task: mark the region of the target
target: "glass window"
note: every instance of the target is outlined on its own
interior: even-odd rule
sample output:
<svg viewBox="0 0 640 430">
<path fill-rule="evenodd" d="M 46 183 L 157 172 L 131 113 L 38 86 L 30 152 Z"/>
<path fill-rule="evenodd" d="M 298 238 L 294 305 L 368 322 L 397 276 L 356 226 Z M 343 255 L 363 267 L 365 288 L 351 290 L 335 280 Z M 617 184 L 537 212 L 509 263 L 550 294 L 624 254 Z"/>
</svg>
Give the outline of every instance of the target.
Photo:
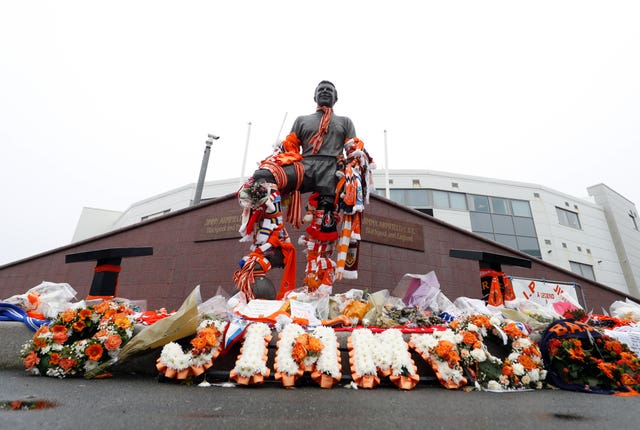
<svg viewBox="0 0 640 430">
<path fill-rule="evenodd" d="M 510 247 L 514 249 L 518 249 L 517 241 L 515 236 L 509 235 L 499 234 L 495 234 L 495 240 L 500 243 Z"/>
<path fill-rule="evenodd" d="M 513 220 L 515 229 L 515 233 L 518 235 L 535 237 L 536 233 L 534 223 L 532 218 L 528 218 L 514 217 Z"/>
<path fill-rule="evenodd" d="M 512 212 L 514 216 L 531 217 L 531 213 L 530 206 L 528 201 L 518 200 L 511 200 Z"/>
<path fill-rule="evenodd" d="M 512 217 L 507 215 L 494 215 L 490 215 L 493 222 L 494 232 L 498 234 L 507 234 L 514 235 L 515 233 Z"/>
<path fill-rule="evenodd" d="M 489 203 L 488 198 L 487 196 L 475 195 L 471 195 L 471 202 L 473 207 L 470 209 L 480 212 L 489 212 Z"/>
<path fill-rule="evenodd" d="M 433 196 L 433 201 L 434 207 L 439 208 L 449 208 L 449 202 L 448 193 L 443 191 L 432 190 Z"/>
<path fill-rule="evenodd" d="M 457 209 L 466 210 L 467 208 L 466 195 L 462 193 L 457 193 L 451 192 L 450 194 L 449 192 L 450 203 L 450 207 L 453 209 Z"/>
<path fill-rule="evenodd" d="M 413 207 L 428 207 L 428 194 L 427 190 L 421 189 L 407 189 L 406 192 L 406 205 Z"/>
<path fill-rule="evenodd" d="M 560 224 L 565 226 L 577 229 L 581 229 L 579 218 L 577 213 L 573 212 L 557 207 L 556 208 Z"/>
<path fill-rule="evenodd" d="M 575 273 L 579 274 L 589 279 L 595 280 L 595 275 L 593 270 L 593 266 L 585 264 L 572 261 L 569 261 L 571 270 Z"/>
<path fill-rule="evenodd" d="M 494 234 L 490 233 L 479 232 L 475 234 L 477 234 L 480 236 L 490 240 L 495 241 L 495 237 Z"/>
<path fill-rule="evenodd" d="M 492 211 L 493 213 L 507 215 L 508 213 L 507 206 L 507 202 L 506 200 L 501 198 L 491 197 L 491 201 Z"/>
<path fill-rule="evenodd" d="M 405 204 L 404 191 L 405 190 L 399 189 L 391 189 L 390 192 L 390 199 L 396 202 L 396 203 Z"/>
<path fill-rule="evenodd" d="M 538 242 L 536 238 L 528 237 L 517 236 L 518 245 L 517 249 L 530 255 L 537 257 L 541 257 L 541 254 Z"/>
<path fill-rule="evenodd" d="M 491 216 L 488 214 L 474 212 L 470 212 L 471 224 L 473 232 L 488 232 L 493 233 L 493 226 L 491 220 Z"/>
</svg>

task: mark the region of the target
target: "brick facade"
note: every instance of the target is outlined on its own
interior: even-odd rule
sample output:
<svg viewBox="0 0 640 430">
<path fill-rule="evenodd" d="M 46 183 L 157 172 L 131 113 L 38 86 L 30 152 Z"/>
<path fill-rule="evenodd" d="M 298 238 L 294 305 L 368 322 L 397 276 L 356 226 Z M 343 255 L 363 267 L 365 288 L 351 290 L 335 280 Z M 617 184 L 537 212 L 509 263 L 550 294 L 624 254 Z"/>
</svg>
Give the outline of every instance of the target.
<svg viewBox="0 0 640 430">
<path fill-rule="evenodd" d="M 234 289 L 232 277 L 240 258 L 247 253 L 248 244 L 238 242 L 238 233 L 240 209 L 233 194 L 203 204 L 40 254 L 0 267 L 0 297 L 4 298 L 24 292 L 43 281 L 66 282 L 78 291 L 78 299 L 85 297 L 91 284 L 95 262 L 65 263 L 65 255 L 74 253 L 107 248 L 153 246 L 153 256 L 123 258 L 118 291 L 119 296 L 135 300 L 145 299 L 149 309 L 176 309 L 196 285 L 200 285 L 203 299 L 214 296 L 221 286 L 230 295 Z M 450 249 L 468 249 L 525 258 L 529 256 L 378 196 L 372 196 L 364 218 L 382 226 L 377 233 L 389 240 L 372 242 L 367 239 L 367 228 L 375 236 L 375 224 L 370 228 L 364 225 L 357 280 L 345 280 L 334 284 L 334 293 L 344 292 L 352 288 L 366 289 L 371 292 L 386 289 L 392 290 L 405 272 L 422 274 L 435 271 L 443 292 L 452 300 L 461 296 L 480 298 L 479 265 L 477 261 L 449 257 Z M 563 269 L 533 258 L 532 269 L 506 266 L 502 269 L 509 275 L 563 282 L 576 282 L 582 286 L 589 308 L 598 312 L 616 300 L 625 300 L 626 295 Z M 297 267 L 299 285 L 304 273 L 304 256 L 299 251 Z M 269 276 L 277 286 L 280 280 L 281 269 L 273 269 Z M 296 245 L 300 232 L 289 226 L 288 231 Z M 411 241 L 421 244 L 425 250 L 417 250 Z M 392 220 L 387 225 L 379 220 Z"/>
</svg>

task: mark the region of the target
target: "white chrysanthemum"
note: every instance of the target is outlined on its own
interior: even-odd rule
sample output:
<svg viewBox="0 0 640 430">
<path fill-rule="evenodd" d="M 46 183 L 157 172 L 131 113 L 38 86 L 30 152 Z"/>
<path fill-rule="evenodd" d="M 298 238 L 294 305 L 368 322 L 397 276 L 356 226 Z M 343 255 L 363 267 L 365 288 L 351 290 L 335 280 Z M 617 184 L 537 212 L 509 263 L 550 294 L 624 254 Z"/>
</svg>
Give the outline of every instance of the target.
<svg viewBox="0 0 640 430">
<path fill-rule="evenodd" d="M 516 352 L 513 352 L 508 355 L 508 360 L 509 360 L 514 363 L 516 363 L 517 362 L 520 355 L 520 354 Z"/>
<path fill-rule="evenodd" d="M 280 339 L 278 349 L 276 353 L 277 361 L 276 371 L 284 372 L 290 375 L 296 374 L 299 368 L 299 364 L 292 357 L 293 348 L 296 338 L 305 332 L 303 328 L 299 325 L 294 323 L 286 325 L 280 334 Z"/>
<path fill-rule="evenodd" d="M 183 353 L 182 347 L 178 344 L 174 342 L 170 342 L 164 346 L 160 356 L 160 360 L 163 364 L 172 369 L 180 371 L 186 369 L 190 363 L 189 359 L 191 355 Z"/>
<path fill-rule="evenodd" d="M 357 329 L 353 331 L 351 336 L 353 349 L 355 373 L 361 376 L 368 375 L 377 375 L 377 366 L 375 362 L 373 350 L 375 347 L 377 342 L 372 332 L 368 329 Z"/>
<path fill-rule="evenodd" d="M 388 345 L 391 352 L 391 356 L 390 367 L 393 374 L 396 375 L 406 372 L 413 374 L 415 373 L 415 367 L 411 359 L 407 344 L 404 340 L 401 331 L 397 329 L 389 329 L 378 335 L 380 343 Z M 379 366 L 381 368 L 385 367 Z"/>
<path fill-rule="evenodd" d="M 471 350 L 471 353 L 470 353 L 472 357 L 475 361 L 482 362 L 486 361 L 487 357 L 487 356 L 483 348 L 478 348 Z"/>
<path fill-rule="evenodd" d="M 237 374 L 246 377 L 250 377 L 257 374 L 267 375 L 268 371 L 265 358 L 265 338 L 271 334 L 271 329 L 265 323 L 253 323 L 247 329 L 245 333 L 245 339 L 242 348 L 241 355 L 237 361 L 234 370 Z"/>
<path fill-rule="evenodd" d="M 338 355 L 337 340 L 334 330 L 330 327 L 319 326 L 314 331 L 313 335 L 319 339 L 323 343 L 323 348 L 316 362 L 317 369 L 323 373 L 329 375 L 334 378 L 338 378 L 341 374 Z"/>
<path fill-rule="evenodd" d="M 520 376 L 524 375 L 525 371 L 525 369 L 523 365 L 519 363 L 514 363 L 512 367 L 515 375 Z"/>
<path fill-rule="evenodd" d="M 215 349 L 211 349 L 209 352 L 201 354 L 200 354 L 194 356 L 191 352 L 190 355 L 189 360 L 191 365 L 196 366 L 201 366 L 211 361 L 212 358 L 215 352 Z"/>
</svg>

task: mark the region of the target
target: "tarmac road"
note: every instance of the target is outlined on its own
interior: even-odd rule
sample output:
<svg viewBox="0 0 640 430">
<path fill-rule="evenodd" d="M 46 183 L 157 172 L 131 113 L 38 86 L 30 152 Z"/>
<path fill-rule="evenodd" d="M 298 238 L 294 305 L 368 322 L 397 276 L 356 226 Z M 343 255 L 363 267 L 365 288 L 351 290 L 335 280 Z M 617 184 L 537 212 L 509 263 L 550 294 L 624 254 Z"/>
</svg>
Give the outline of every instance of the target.
<svg viewBox="0 0 640 430">
<path fill-rule="evenodd" d="M 342 384 L 329 390 L 324 390 L 311 383 L 287 390 L 272 380 L 255 387 L 224 386 L 227 381 L 209 377 L 210 387 L 189 386 L 161 382 L 149 375 L 115 374 L 113 378 L 100 380 L 87 380 L 79 378 L 60 379 L 30 376 L 19 370 L 0 370 L 0 402 L 40 399 L 57 402 L 57 406 L 41 410 L 0 410 L 0 429 L 22 430 L 129 429 L 304 429 L 386 429 L 536 429 L 639 429 L 640 397 L 617 397 L 547 389 L 538 391 L 505 393 L 451 391 L 430 383 L 421 383 L 412 391 L 402 391 L 391 385 L 380 386 L 372 390 L 348 389 Z"/>
</svg>

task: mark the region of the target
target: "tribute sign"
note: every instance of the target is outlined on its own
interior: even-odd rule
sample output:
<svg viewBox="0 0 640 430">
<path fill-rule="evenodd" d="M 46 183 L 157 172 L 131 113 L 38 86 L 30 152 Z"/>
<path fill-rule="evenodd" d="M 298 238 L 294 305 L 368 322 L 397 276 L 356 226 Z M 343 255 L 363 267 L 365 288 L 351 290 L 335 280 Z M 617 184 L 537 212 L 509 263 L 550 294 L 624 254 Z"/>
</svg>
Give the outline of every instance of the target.
<svg viewBox="0 0 640 430">
<path fill-rule="evenodd" d="M 390 218 L 381 217 L 373 215 L 366 215 L 362 221 L 362 236 L 364 241 L 376 243 L 421 251 L 425 250 L 422 226 L 418 224 L 405 222 Z"/>
</svg>

